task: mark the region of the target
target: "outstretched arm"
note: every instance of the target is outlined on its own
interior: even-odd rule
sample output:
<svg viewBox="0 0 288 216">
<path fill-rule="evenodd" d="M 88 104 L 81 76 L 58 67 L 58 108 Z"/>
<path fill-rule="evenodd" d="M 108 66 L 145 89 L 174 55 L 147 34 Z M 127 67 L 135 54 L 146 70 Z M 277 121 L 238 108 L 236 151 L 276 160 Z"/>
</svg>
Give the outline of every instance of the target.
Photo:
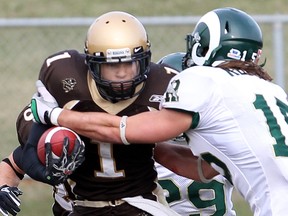
<svg viewBox="0 0 288 216">
<path fill-rule="evenodd" d="M 146 112 L 128 117 L 126 121 L 126 128 L 120 127 L 121 117 L 116 116 L 105 113 L 89 112 L 84 113 L 68 110 L 63 110 L 60 114 L 57 120 L 58 124 L 71 129 L 82 135 L 95 139 L 99 141 L 115 143 L 123 143 L 120 135 L 122 129 L 122 135 L 126 138 L 129 143 L 153 143 L 168 140 L 175 137 L 185 131 L 189 129 L 192 121 L 192 117 L 190 114 L 172 110 L 162 109 L 164 110 Z"/>
<path fill-rule="evenodd" d="M 126 123 L 125 137 L 129 143 L 155 143 L 173 138 L 185 131 L 190 127 L 192 119 L 190 114 L 164 109 L 165 110 L 147 112 L 132 116 L 127 118 Z M 84 113 L 67 110 L 63 110 L 58 118 L 59 125 L 68 127 L 82 135 L 93 138 L 97 140 L 105 142 L 122 143 L 120 135 L 121 134 L 120 123 L 122 118 L 108 114 L 100 113 Z M 199 158 L 193 155 L 189 147 L 179 145 L 164 143 L 157 143 L 154 153 L 155 160 L 176 174 L 201 182 L 207 182 L 207 179 L 210 179 L 219 174 L 219 173 L 210 166 L 207 162 L 203 161 L 199 164 Z"/>
<path fill-rule="evenodd" d="M 59 108 L 55 98 L 50 94 L 41 81 L 36 82 L 38 92 L 33 97 L 31 101 L 31 110 L 36 121 L 40 123 L 59 125 L 70 128 L 79 134 L 104 142 L 119 143 L 153 143 L 168 140 L 177 136 L 190 128 L 192 121 L 192 114 L 168 109 L 163 109 L 160 111 L 153 111 L 141 113 L 127 118 L 119 117 L 105 113 L 87 112 L 83 113 Z"/>
<path fill-rule="evenodd" d="M 121 143 L 119 128 L 121 117 L 116 116 L 105 113 L 95 112 L 84 112 L 86 113 L 74 111 L 64 109 L 61 113 L 58 118 L 58 125 L 69 128 L 81 135 L 100 141 L 106 142 L 117 143 Z"/>
</svg>

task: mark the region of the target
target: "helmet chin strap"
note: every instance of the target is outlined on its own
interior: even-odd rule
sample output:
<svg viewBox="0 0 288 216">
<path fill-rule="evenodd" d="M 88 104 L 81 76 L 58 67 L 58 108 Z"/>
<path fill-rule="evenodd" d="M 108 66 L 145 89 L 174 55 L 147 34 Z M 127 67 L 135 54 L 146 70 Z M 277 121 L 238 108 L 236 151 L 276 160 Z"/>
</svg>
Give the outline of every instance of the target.
<svg viewBox="0 0 288 216">
<path fill-rule="evenodd" d="M 205 58 L 206 57 L 201 57 L 197 56 L 197 51 L 199 46 L 201 46 L 201 44 L 200 43 L 196 43 L 192 48 L 191 55 L 191 57 L 193 61 L 195 64 L 200 66 L 204 65 L 205 61 L 206 61 Z"/>
</svg>

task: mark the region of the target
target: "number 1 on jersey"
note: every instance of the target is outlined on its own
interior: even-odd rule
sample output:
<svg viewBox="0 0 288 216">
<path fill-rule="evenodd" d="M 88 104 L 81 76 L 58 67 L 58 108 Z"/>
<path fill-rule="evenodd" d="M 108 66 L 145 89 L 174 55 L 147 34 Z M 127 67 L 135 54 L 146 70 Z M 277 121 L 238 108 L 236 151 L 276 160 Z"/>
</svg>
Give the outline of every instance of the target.
<svg viewBox="0 0 288 216">
<path fill-rule="evenodd" d="M 101 171 L 94 171 L 96 177 L 113 178 L 121 177 L 125 176 L 125 174 L 123 170 L 118 171 L 116 168 L 116 164 L 115 160 L 113 156 L 113 145 L 108 143 L 99 143 L 98 147 L 100 163 L 101 167 Z"/>
</svg>

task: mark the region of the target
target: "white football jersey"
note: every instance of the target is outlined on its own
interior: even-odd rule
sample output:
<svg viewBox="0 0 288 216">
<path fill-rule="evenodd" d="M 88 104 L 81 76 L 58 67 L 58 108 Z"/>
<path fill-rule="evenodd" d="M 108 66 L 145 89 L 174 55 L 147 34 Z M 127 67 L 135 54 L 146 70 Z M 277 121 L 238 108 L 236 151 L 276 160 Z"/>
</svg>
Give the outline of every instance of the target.
<svg viewBox="0 0 288 216">
<path fill-rule="evenodd" d="M 182 216 L 190 216 L 195 215 L 208 216 L 212 215 L 231 216 L 237 215 L 233 209 L 233 204 L 231 200 L 233 190 L 233 186 L 221 175 L 216 176 L 211 182 L 207 183 L 201 183 L 178 175 L 172 172 L 156 162 L 156 170 L 157 168 L 159 182 L 163 189 L 167 201 L 172 209 Z"/>
<path fill-rule="evenodd" d="M 286 93 L 278 86 L 255 76 L 247 75 L 242 71 L 232 70 L 228 71 L 217 68 L 201 66 L 196 66 L 187 69 L 174 77 L 171 81 L 164 96 L 161 106 L 165 108 L 173 108 L 193 112 L 193 122 L 190 130 L 184 133 L 189 137 L 189 145 L 195 155 L 200 155 L 228 178 L 250 205 L 254 215 L 269 215 L 282 216 L 287 215 L 288 175 L 288 139 L 288 106 Z"/>
</svg>

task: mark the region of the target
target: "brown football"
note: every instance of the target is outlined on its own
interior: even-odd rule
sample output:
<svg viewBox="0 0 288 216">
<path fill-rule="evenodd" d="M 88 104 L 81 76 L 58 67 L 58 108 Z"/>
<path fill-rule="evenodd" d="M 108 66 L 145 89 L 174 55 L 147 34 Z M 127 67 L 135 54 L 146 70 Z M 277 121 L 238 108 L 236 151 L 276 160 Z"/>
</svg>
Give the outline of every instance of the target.
<svg viewBox="0 0 288 216">
<path fill-rule="evenodd" d="M 74 148 L 74 145 L 77 138 L 80 142 L 80 137 L 73 131 L 67 128 L 63 127 L 52 127 L 45 131 L 40 138 L 38 142 L 37 151 L 38 157 L 42 164 L 44 165 L 46 164 L 45 155 L 45 143 L 48 143 L 47 142 L 51 143 L 52 154 L 53 158 L 57 159 L 61 156 L 63 152 L 64 140 L 65 137 L 68 137 L 69 141 L 69 146 L 68 155 L 72 155 L 71 154 Z"/>
</svg>

